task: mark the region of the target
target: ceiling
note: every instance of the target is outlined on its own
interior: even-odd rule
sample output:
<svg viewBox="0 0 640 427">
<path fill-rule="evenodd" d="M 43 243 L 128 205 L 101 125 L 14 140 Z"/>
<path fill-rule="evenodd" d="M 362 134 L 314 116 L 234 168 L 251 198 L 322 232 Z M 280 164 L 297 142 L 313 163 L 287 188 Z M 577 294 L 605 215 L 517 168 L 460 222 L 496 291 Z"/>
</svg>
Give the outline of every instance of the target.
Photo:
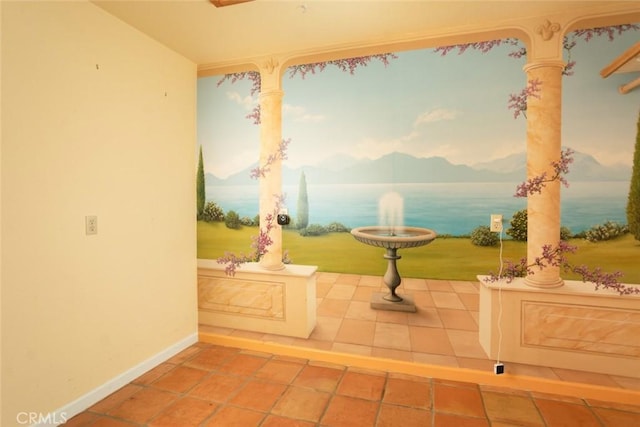
<svg viewBox="0 0 640 427">
<path fill-rule="evenodd" d="M 507 26 L 511 22 L 528 18 L 544 19 L 577 8 L 597 10 L 605 5 L 620 4 L 625 2 L 579 1 L 493 1 L 363 0 L 258 0 L 217 8 L 208 0 L 91 0 L 96 5 L 205 68 L 250 62 L 253 58 L 290 53 L 302 55 L 324 51 L 329 52 L 391 43 L 400 40 L 443 37 L 461 33 L 470 34 Z"/>
</svg>

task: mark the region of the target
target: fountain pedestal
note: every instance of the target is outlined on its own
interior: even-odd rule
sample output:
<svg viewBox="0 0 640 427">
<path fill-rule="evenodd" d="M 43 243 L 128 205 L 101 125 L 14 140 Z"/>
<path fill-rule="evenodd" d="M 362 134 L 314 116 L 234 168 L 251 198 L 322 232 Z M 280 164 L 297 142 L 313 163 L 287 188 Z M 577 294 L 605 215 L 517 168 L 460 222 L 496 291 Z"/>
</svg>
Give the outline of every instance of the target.
<svg viewBox="0 0 640 427">
<path fill-rule="evenodd" d="M 408 248 L 426 245 L 432 242 L 436 237 L 436 233 L 428 229 L 413 227 L 402 227 L 402 232 L 389 231 L 389 227 L 377 226 L 355 228 L 351 232 L 355 239 L 365 244 L 385 248 L 386 252 L 384 257 L 388 262 L 386 271 L 383 277 L 383 281 L 390 290 L 390 294 L 380 293 L 374 293 L 371 302 L 371 307 L 375 309 L 410 312 L 415 312 L 416 308 L 413 299 L 407 296 L 401 297 L 396 293 L 396 288 L 401 284 L 401 278 L 398 272 L 396 261 L 402 257 L 397 254 L 398 248 Z"/>
<path fill-rule="evenodd" d="M 386 285 L 390 290 L 390 294 L 384 297 L 385 300 L 393 302 L 401 302 L 404 300 L 397 295 L 395 290 L 401 284 L 401 280 L 396 264 L 396 260 L 401 259 L 401 256 L 397 255 L 397 248 L 387 248 L 386 254 L 383 257 L 388 260 L 388 265 L 383 280 Z"/>
<path fill-rule="evenodd" d="M 396 292 L 397 287 L 401 284 L 401 278 L 397 269 L 396 260 L 401 259 L 401 255 L 397 255 L 397 248 L 387 248 L 383 258 L 388 259 L 387 269 L 383 277 L 383 281 L 390 291 L 388 294 L 381 292 L 372 294 L 371 303 L 371 308 L 381 310 L 385 310 L 409 312 L 416 312 L 416 307 L 413 299 L 409 296 L 400 297 Z"/>
</svg>

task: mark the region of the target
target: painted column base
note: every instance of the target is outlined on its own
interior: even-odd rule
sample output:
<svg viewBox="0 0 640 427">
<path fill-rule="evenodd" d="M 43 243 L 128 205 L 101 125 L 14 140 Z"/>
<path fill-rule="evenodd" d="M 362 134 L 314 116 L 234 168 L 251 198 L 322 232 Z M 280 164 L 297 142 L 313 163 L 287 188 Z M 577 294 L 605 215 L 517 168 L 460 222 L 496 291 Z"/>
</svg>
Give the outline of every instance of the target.
<svg viewBox="0 0 640 427">
<path fill-rule="evenodd" d="M 640 296 L 634 295 L 621 296 L 610 290 L 594 290 L 594 284 L 566 280 L 564 286 L 551 289 L 532 288 L 524 283 L 524 279 L 517 279 L 510 283 L 503 282 L 485 283 L 485 276 L 477 276 L 480 282 L 479 337 L 481 345 L 490 358 L 501 361 L 552 367 L 629 377 L 640 378 L 640 340 Z"/>
<path fill-rule="evenodd" d="M 198 260 L 198 310 L 199 324 L 204 325 L 236 329 L 303 338 L 308 338 L 316 324 L 316 266 L 288 265 L 279 270 L 266 270 L 256 263 L 246 263 L 237 268 L 234 276 L 227 276 L 222 265 L 213 260 Z"/>
</svg>

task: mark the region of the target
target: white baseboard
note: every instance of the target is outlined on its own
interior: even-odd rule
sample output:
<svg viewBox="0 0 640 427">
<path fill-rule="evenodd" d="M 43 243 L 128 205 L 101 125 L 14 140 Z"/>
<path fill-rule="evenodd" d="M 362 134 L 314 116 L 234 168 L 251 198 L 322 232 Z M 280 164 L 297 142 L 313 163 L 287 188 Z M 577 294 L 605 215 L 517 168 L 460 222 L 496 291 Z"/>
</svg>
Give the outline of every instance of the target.
<svg viewBox="0 0 640 427">
<path fill-rule="evenodd" d="M 195 332 L 146 360 L 142 362 L 94 389 L 77 399 L 49 414 L 48 419 L 54 421 L 67 420 L 83 411 L 132 381 L 151 369 L 162 363 L 198 341 L 198 333 Z M 33 425 L 33 427 L 57 426 L 60 422 L 46 422 Z"/>
</svg>

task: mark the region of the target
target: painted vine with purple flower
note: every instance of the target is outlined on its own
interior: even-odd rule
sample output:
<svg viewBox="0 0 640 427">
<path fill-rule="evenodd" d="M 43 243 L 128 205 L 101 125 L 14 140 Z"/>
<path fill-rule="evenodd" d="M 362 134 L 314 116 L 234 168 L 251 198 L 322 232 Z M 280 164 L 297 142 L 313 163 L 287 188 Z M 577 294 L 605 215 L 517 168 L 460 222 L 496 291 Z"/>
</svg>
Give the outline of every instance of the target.
<svg viewBox="0 0 640 427">
<path fill-rule="evenodd" d="M 248 254 L 242 254 L 237 255 L 231 252 L 225 252 L 225 254 L 217 259 L 218 264 L 225 264 L 225 273 L 229 276 L 234 276 L 237 268 L 241 265 L 248 262 L 258 262 L 268 252 L 268 248 L 274 243 L 270 236 L 270 232 L 275 228 L 276 220 L 277 215 L 284 203 L 284 196 L 280 195 L 273 195 L 276 199 L 276 203 L 273 211 L 266 215 L 264 227 L 261 226 L 258 236 L 252 236 L 252 241 L 251 246 L 252 252 Z M 284 257 L 286 262 L 287 255 L 285 252 Z"/>
<path fill-rule="evenodd" d="M 315 74 L 324 70 L 330 65 L 336 67 L 342 71 L 348 72 L 353 75 L 358 67 L 365 67 L 370 63 L 376 60 L 381 62 L 386 66 L 389 64 L 391 59 L 397 59 L 396 55 L 392 53 L 379 54 L 313 63 L 292 66 L 288 68 L 288 73 L 290 78 L 300 75 L 303 79 L 309 74 Z M 253 96 L 261 92 L 261 82 L 260 73 L 255 71 L 247 71 L 224 75 L 217 83 L 217 87 L 227 81 L 233 84 L 238 81 L 247 79 L 252 83 L 250 94 Z M 258 125 L 261 123 L 261 113 L 260 106 L 256 105 L 249 114 L 245 118 L 253 120 L 253 124 Z"/>
<path fill-rule="evenodd" d="M 225 252 L 224 256 L 218 258 L 217 263 L 225 265 L 225 273 L 230 276 L 235 275 L 236 269 L 241 265 L 248 262 L 257 262 L 268 252 L 268 248 L 274 243 L 269 234 L 276 225 L 276 218 L 284 203 L 285 195 L 274 195 L 276 202 L 273 211 L 266 215 L 264 227 L 261 225 L 258 236 L 253 236 L 251 245 L 252 253 L 236 255 L 230 252 Z M 323 71 L 328 65 L 332 65 L 353 75 L 358 67 L 366 66 L 374 60 L 380 60 L 386 67 L 390 60 L 398 57 L 390 52 L 385 54 L 373 55 L 300 65 L 289 67 L 289 74 L 290 78 L 299 75 L 304 79 L 307 74 L 312 74 Z M 264 178 L 271 170 L 271 166 L 277 161 L 287 160 L 287 149 L 291 139 L 282 140 L 276 152 L 270 154 L 263 165 L 259 165 L 251 170 L 250 175 L 252 179 Z M 253 96 L 261 92 L 261 82 L 260 73 L 253 71 L 225 74 L 217 83 L 217 87 L 228 81 L 233 84 L 241 80 L 248 80 L 252 83 L 250 93 Z M 253 120 L 253 124 L 257 125 L 261 123 L 259 104 L 245 117 Z M 289 263 L 288 253 L 284 250 L 282 262 Z"/>
<path fill-rule="evenodd" d="M 561 151 L 560 160 L 556 162 L 550 162 L 555 174 L 549 178 L 545 172 L 538 176 L 531 178 L 524 182 L 518 185 L 514 197 L 523 198 L 527 197 L 529 195 L 540 194 L 548 182 L 560 181 L 565 187 L 569 187 L 569 184 L 564 175 L 569 174 L 569 166 L 573 161 L 574 150 L 568 148 Z"/>
<path fill-rule="evenodd" d="M 490 282 L 506 279 L 508 283 L 517 277 L 523 277 L 534 272 L 534 268 L 542 269 L 549 266 L 560 267 L 565 271 L 579 274 L 584 282 L 593 282 L 596 289 L 613 289 L 621 295 L 632 294 L 640 294 L 640 288 L 633 286 L 627 286 L 620 283 L 621 272 L 606 273 L 599 268 L 591 269 L 584 265 L 572 266 L 565 254 L 574 253 L 578 248 L 561 240 L 555 248 L 550 245 L 543 246 L 541 256 L 529 263 L 526 257 L 515 263 L 506 260 L 506 266 L 499 276 L 493 272 L 486 280 Z M 266 216 L 266 223 L 252 243 L 253 252 L 249 255 L 236 255 L 228 253 L 218 259 L 218 263 L 227 263 L 225 270 L 229 275 L 234 275 L 236 267 L 245 262 L 258 260 L 265 254 L 272 243 L 269 233 L 274 226 L 274 221 L 284 200 L 283 196 L 278 196 L 274 212 Z M 396 55 L 392 53 L 381 54 L 292 66 L 289 70 L 289 78 L 299 75 L 304 79 L 308 73 L 314 74 L 322 71 L 330 64 L 353 75 L 357 67 L 366 66 L 373 60 L 381 60 L 386 67 L 391 59 L 397 59 Z M 515 197 L 527 197 L 534 194 L 540 194 L 547 184 L 556 180 L 568 187 L 568 182 L 565 177 L 573 160 L 573 151 L 568 149 L 561 152 L 560 160 L 551 164 L 554 170 L 554 176 L 548 177 L 545 172 L 539 176 L 531 178 L 517 186 Z M 606 35 L 611 42 L 616 36 L 631 30 L 640 30 L 640 26 L 633 24 L 622 25 L 577 30 L 564 37 L 563 46 L 568 58 L 562 75 L 570 76 L 574 73 L 575 61 L 571 60 L 571 51 L 576 45 L 576 39 L 583 39 L 586 43 L 594 37 Z M 470 49 L 486 53 L 498 46 L 511 45 L 516 49 L 507 55 L 517 59 L 526 57 L 527 52 L 518 39 L 508 38 L 439 47 L 433 50 L 443 56 L 457 50 L 460 55 Z M 528 81 L 526 86 L 519 94 L 510 94 L 507 107 L 512 110 L 515 119 L 521 114 L 526 118 L 527 103 L 530 96 L 539 98 L 542 84 L 538 79 Z M 252 71 L 228 74 L 218 81 L 218 86 L 227 81 L 233 83 L 246 78 L 252 82 L 251 95 L 259 94 L 261 89 L 260 73 Z M 277 160 L 286 158 L 286 148 L 290 141 L 282 141 L 278 151 L 270 156 L 264 166 L 259 166 L 251 171 L 251 177 L 257 179 L 265 176 L 270 170 L 270 165 Z M 258 104 L 247 117 L 255 124 L 260 124 L 260 108 Z"/>
<path fill-rule="evenodd" d="M 563 70 L 563 75 L 568 76 L 573 75 L 576 62 L 571 59 L 571 51 L 576 45 L 578 40 L 582 40 L 588 42 L 595 37 L 599 37 L 606 36 L 609 41 L 613 41 L 617 35 L 620 35 L 628 31 L 636 31 L 640 30 L 640 25 L 634 24 L 625 24 L 620 25 L 577 30 L 574 31 L 563 38 L 563 49 L 567 55 L 567 61 Z M 473 50 L 478 51 L 484 54 L 499 46 L 505 45 L 509 45 L 515 48 L 508 56 L 517 59 L 525 57 L 527 53 L 526 48 L 522 46 L 519 40 L 515 38 L 500 39 L 453 45 L 435 48 L 434 51 L 444 56 L 452 52 L 457 50 L 459 55 L 464 53 L 469 50 Z M 528 96 L 535 96 L 539 91 L 539 82 L 529 81 L 526 88 L 522 90 L 519 94 L 509 94 L 508 109 L 513 110 L 516 118 L 522 113 L 526 118 L 526 107 Z"/>
<path fill-rule="evenodd" d="M 224 75 L 217 83 L 218 87 L 228 80 L 232 84 L 242 80 L 249 80 L 251 83 L 250 95 L 253 96 L 261 92 L 261 80 L 260 73 L 256 71 L 248 71 L 244 72 L 233 73 Z M 253 120 L 253 124 L 258 125 L 260 124 L 260 108 L 257 104 L 245 118 Z"/>
<path fill-rule="evenodd" d="M 276 152 L 269 155 L 263 166 L 259 165 L 251 170 L 250 175 L 252 179 L 257 179 L 265 177 L 267 173 L 271 171 L 271 166 L 277 161 L 287 160 L 287 149 L 290 142 L 290 138 L 286 140 L 282 140 Z"/>
<path fill-rule="evenodd" d="M 517 118 L 521 113 L 526 119 L 527 103 L 530 97 L 540 98 L 540 95 L 542 83 L 539 79 L 529 80 L 526 87 L 518 94 L 509 94 L 508 109 L 514 110 L 514 118 Z"/>
<path fill-rule="evenodd" d="M 267 253 L 269 248 L 273 243 L 270 233 L 276 226 L 277 216 L 281 209 L 285 203 L 285 194 L 274 194 L 275 203 L 272 211 L 265 216 L 264 220 L 264 224 L 260 224 L 259 232 L 257 236 L 252 236 L 252 240 L 251 247 L 252 251 L 248 254 L 241 254 L 237 255 L 231 252 L 225 252 L 225 254 L 217 259 L 217 264 L 225 264 L 225 273 L 229 276 L 234 276 L 237 268 L 241 265 L 248 262 L 258 262 Z M 270 154 L 264 165 L 252 169 L 250 175 L 252 179 L 257 179 L 264 178 L 267 173 L 271 171 L 271 167 L 277 160 L 285 160 L 287 157 L 287 148 L 290 142 L 289 138 L 288 140 L 282 140 L 275 153 Z M 283 262 L 289 263 L 288 254 L 285 250 L 283 256 Z"/>
<path fill-rule="evenodd" d="M 327 66 L 332 65 L 344 72 L 348 72 L 353 76 L 357 68 L 361 67 L 365 67 L 370 63 L 377 60 L 383 63 L 385 67 L 389 65 L 391 59 L 397 59 L 398 57 L 392 53 L 380 54 L 356 57 L 322 62 L 297 65 L 289 67 L 288 72 L 290 79 L 299 74 L 304 79 L 309 74 L 316 74 L 316 72 L 322 72 Z"/>
<path fill-rule="evenodd" d="M 523 277 L 548 267 L 559 267 L 565 272 L 575 273 L 581 277 L 583 282 L 589 282 L 594 284 L 596 289 L 611 289 L 622 295 L 640 294 L 640 287 L 622 284 L 619 279 L 624 275 L 621 271 L 605 272 L 600 267 L 592 268 L 585 265 L 574 265 L 567 259 L 567 254 L 574 254 L 578 248 L 564 241 L 560 240 L 557 246 L 544 245 L 540 256 L 531 261 L 524 257 L 517 262 L 506 260 L 505 264 L 500 273 L 492 273 L 484 280 L 489 283 L 504 280 L 509 284 L 516 278 Z M 514 197 L 525 197 L 541 193 L 548 183 L 558 181 L 568 187 L 569 184 L 565 177 L 569 170 L 569 166 L 573 161 L 573 152 L 570 148 L 561 152 L 560 161 L 550 163 L 554 171 L 554 175 L 548 178 L 545 172 L 518 185 Z"/>
</svg>

